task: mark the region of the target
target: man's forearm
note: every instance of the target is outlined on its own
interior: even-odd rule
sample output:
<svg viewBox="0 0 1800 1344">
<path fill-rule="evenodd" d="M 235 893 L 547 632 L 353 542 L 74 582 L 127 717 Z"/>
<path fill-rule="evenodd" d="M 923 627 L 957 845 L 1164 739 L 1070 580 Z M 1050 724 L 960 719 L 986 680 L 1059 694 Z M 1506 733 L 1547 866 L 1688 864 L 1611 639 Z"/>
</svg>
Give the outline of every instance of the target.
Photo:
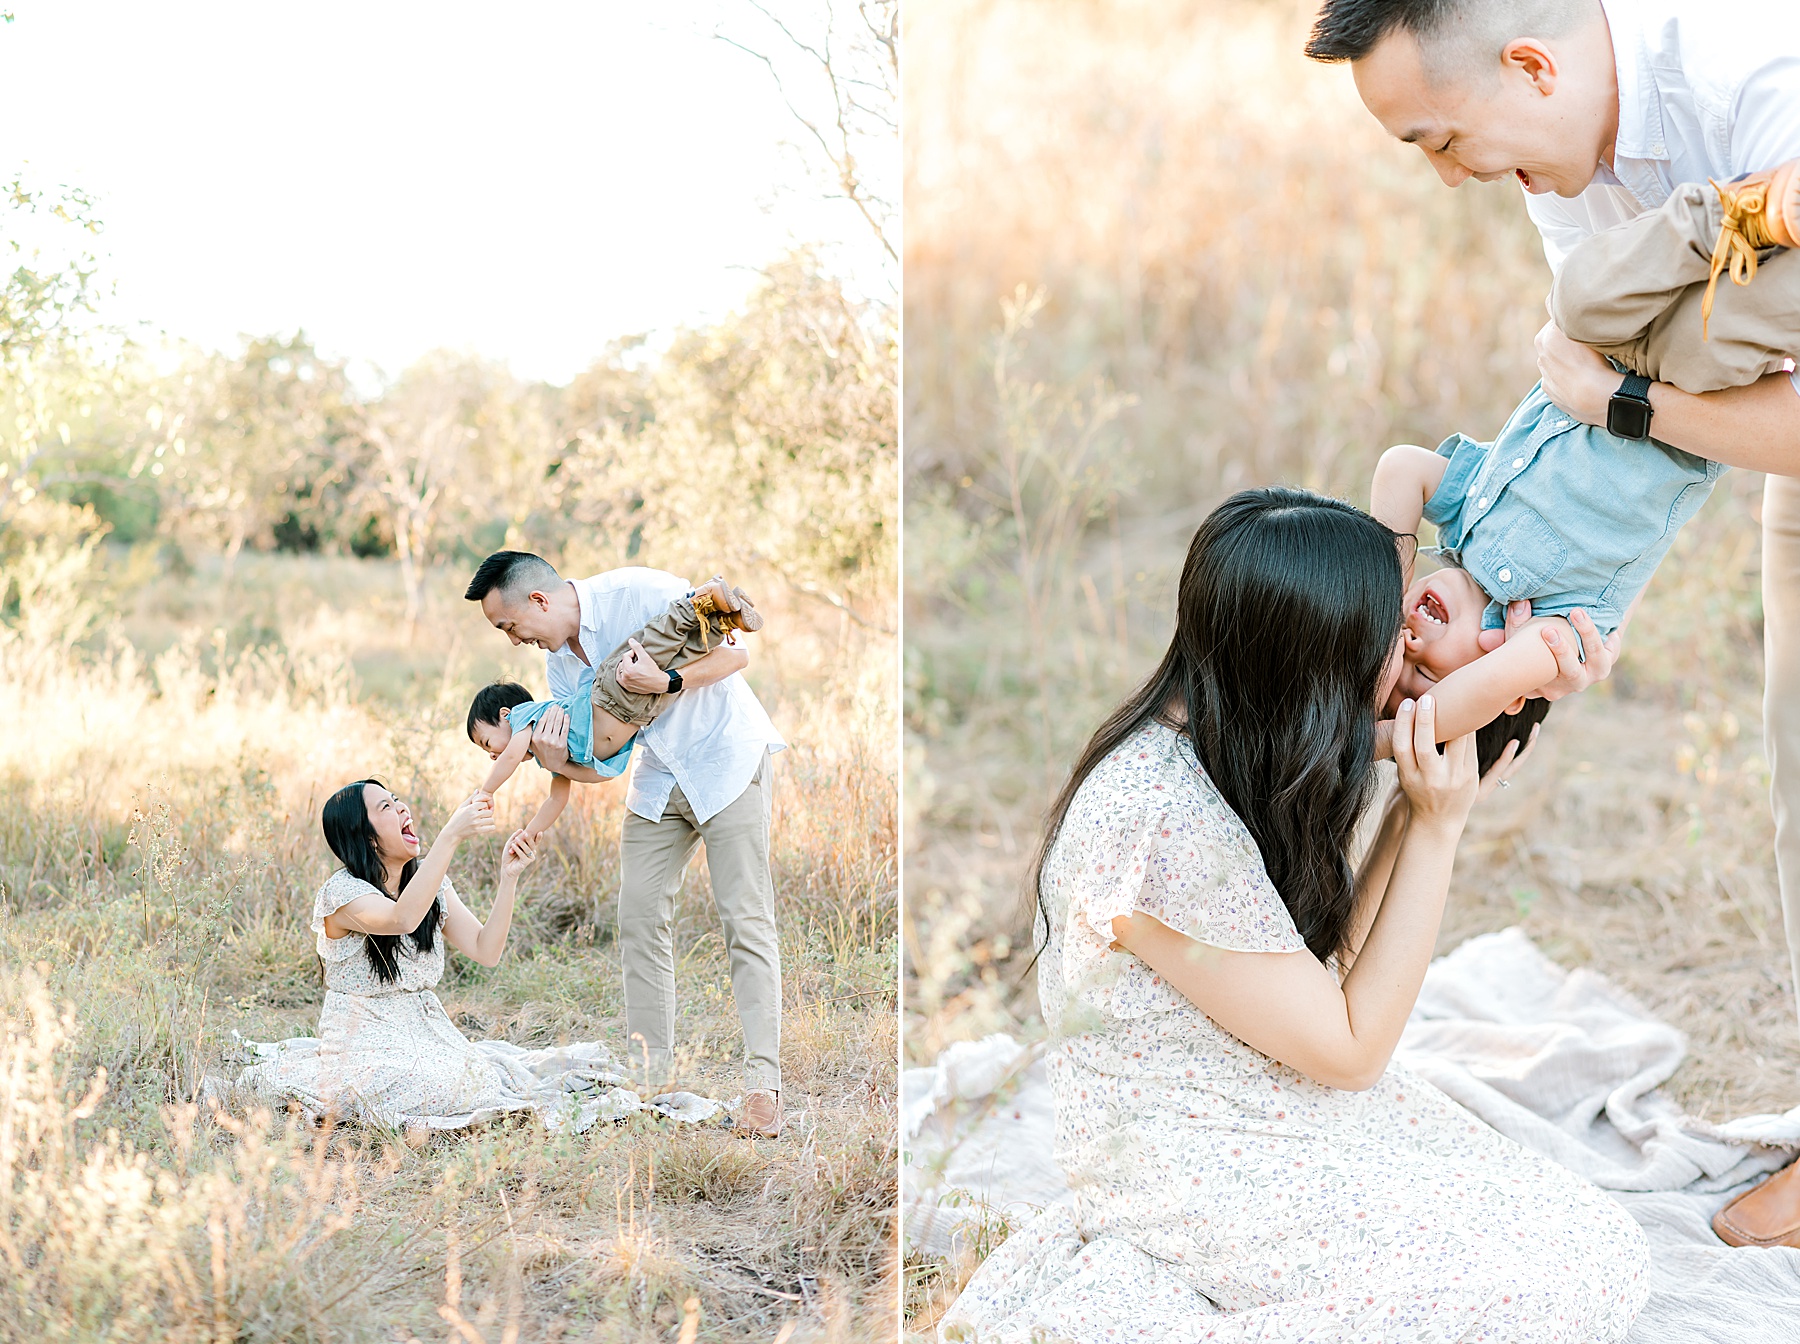
<svg viewBox="0 0 1800 1344">
<path fill-rule="evenodd" d="M 1653 383 L 1649 395 L 1654 413 L 1651 432 L 1656 439 L 1684 451 L 1739 468 L 1789 476 L 1800 476 L 1800 396 L 1788 374 L 1776 372 L 1746 386 L 1693 395 L 1665 383 Z"/>
<path fill-rule="evenodd" d="M 684 690 L 696 689 L 719 682 L 748 666 L 747 652 L 737 645 L 722 645 L 680 667 Z"/>
</svg>

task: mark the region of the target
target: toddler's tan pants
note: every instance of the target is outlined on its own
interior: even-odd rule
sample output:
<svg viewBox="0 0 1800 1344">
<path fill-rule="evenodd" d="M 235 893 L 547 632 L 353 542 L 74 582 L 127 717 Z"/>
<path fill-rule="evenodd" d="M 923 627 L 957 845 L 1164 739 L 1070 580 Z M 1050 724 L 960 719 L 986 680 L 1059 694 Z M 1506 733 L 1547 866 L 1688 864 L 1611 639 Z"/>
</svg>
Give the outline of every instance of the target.
<svg viewBox="0 0 1800 1344">
<path fill-rule="evenodd" d="M 1566 256 L 1549 297 L 1550 312 L 1559 329 L 1573 340 L 1594 347 L 1635 372 L 1693 393 L 1745 385 L 1780 367 L 1795 347 L 1800 324 L 1800 252 L 1772 247 L 1760 253 L 1757 271 L 1747 286 L 1736 285 L 1724 271 L 1718 281 L 1708 334 L 1703 341 L 1701 308 L 1721 216 L 1717 192 L 1708 184 L 1684 184 L 1659 208 L 1585 239 Z"/>
<path fill-rule="evenodd" d="M 667 610 L 638 631 L 634 637 L 659 669 L 679 668 L 720 645 L 728 632 L 716 611 L 703 618 L 696 615 L 691 597 L 673 601 Z M 654 720 L 667 706 L 670 697 L 665 694 L 636 693 L 624 690 L 618 682 L 618 667 L 630 653 L 628 642 L 616 649 L 596 668 L 591 699 L 593 707 L 604 710 L 620 721 L 641 728 Z"/>
</svg>

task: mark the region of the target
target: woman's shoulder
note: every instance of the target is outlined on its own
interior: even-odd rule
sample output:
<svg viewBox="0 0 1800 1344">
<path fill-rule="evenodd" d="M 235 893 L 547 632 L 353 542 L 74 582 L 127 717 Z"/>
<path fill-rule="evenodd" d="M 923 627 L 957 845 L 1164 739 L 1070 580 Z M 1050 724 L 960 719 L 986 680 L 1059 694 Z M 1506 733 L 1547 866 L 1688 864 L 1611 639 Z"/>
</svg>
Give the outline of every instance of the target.
<svg viewBox="0 0 1800 1344">
<path fill-rule="evenodd" d="M 315 919 L 320 920 L 353 901 L 369 894 L 383 894 L 378 887 L 349 873 L 347 869 L 340 867 L 329 875 L 321 885 L 315 899 Z"/>
<path fill-rule="evenodd" d="M 1133 731 L 1096 764 L 1077 792 L 1077 798 L 1087 795 L 1090 801 L 1104 799 L 1116 806 L 1166 807 L 1171 800 L 1202 780 L 1190 743 L 1181 732 L 1153 719 Z"/>
<path fill-rule="evenodd" d="M 1183 755 L 1180 734 L 1153 721 L 1133 731 L 1098 762 L 1074 792 L 1061 831 L 1079 843 L 1103 842 L 1103 838 L 1149 828 L 1172 809 L 1189 805 L 1187 795 L 1195 780 L 1191 751 Z"/>
</svg>

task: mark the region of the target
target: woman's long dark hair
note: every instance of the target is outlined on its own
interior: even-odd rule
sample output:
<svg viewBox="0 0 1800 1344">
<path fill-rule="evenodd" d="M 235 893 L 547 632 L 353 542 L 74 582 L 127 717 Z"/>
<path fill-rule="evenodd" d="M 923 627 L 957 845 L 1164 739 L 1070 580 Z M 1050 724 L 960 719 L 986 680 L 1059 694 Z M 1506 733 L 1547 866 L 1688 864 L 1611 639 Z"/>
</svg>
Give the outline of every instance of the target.
<svg viewBox="0 0 1800 1344">
<path fill-rule="evenodd" d="M 322 811 L 322 827 L 327 845 L 351 875 L 394 897 L 386 888 L 386 868 L 376 848 L 376 835 L 363 794 L 366 785 L 386 786 L 372 777 L 348 784 L 329 797 Z M 443 914 L 442 901 L 439 896 L 410 934 L 365 935 L 365 952 L 376 977 L 384 984 L 394 983 L 399 977 L 399 956 L 404 939 L 409 937 L 418 953 L 427 955 L 434 949 L 436 932 Z M 402 869 L 399 886 L 403 892 L 416 874 L 418 859 L 409 859 Z"/>
<path fill-rule="evenodd" d="M 1242 491 L 1223 502 L 1204 520 L 1193 539 L 1179 583 L 1175 636 L 1158 669 L 1112 713 L 1090 740 L 1051 809 L 1028 879 L 1040 918 L 1049 919 L 1041 888 L 1044 864 L 1078 788 L 1107 755 L 1144 724 L 1184 705 L 1186 734 L 1207 774 L 1255 840 L 1268 873 L 1308 947 L 1323 961 L 1342 950 L 1354 910 L 1354 881 L 1347 854 L 1356 825 L 1372 791 L 1376 696 L 1400 629 L 1403 588 L 1399 537 L 1377 520 L 1347 504 L 1300 489 L 1273 487 Z"/>
</svg>

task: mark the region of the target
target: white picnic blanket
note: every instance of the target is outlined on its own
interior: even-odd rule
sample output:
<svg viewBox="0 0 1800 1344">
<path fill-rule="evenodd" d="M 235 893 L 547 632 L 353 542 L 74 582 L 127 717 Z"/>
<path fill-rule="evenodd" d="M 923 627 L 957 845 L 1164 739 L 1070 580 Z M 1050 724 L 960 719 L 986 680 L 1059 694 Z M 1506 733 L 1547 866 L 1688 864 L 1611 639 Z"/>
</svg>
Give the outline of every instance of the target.
<svg viewBox="0 0 1800 1344">
<path fill-rule="evenodd" d="M 1516 928 L 1470 940 L 1432 964 L 1396 1057 L 1504 1134 L 1555 1159 L 1612 1192 L 1646 1230 L 1652 1246 L 1653 1292 L 1630 1337 L 1632 1344 L 1792 1344 L 1800 1339 L 1800 1251 L 1729 1249 L 1711 1233 L 1710 1218 L 1723 1202 L 1793 1157 L 1800 1144 L 1800 1109 L 1714 1125 L 1687 1119 L 1660 1088 L 1685 1055 L 1686 1039 L 1594 972 L 1557 967 Z M 1034 1210 L 1069 1200 L 1068 1188 L 1053 1158 L 1054 1104 L 1037 1049 L 1000 1035 L 948 1047 L 932 1067 L 906 1070 L 902 1080 L 903 1198 L 908 1246 L 929 1256 L 994 1238 L 1003 1218 L 1016 1226 Z"/>
</svg>

